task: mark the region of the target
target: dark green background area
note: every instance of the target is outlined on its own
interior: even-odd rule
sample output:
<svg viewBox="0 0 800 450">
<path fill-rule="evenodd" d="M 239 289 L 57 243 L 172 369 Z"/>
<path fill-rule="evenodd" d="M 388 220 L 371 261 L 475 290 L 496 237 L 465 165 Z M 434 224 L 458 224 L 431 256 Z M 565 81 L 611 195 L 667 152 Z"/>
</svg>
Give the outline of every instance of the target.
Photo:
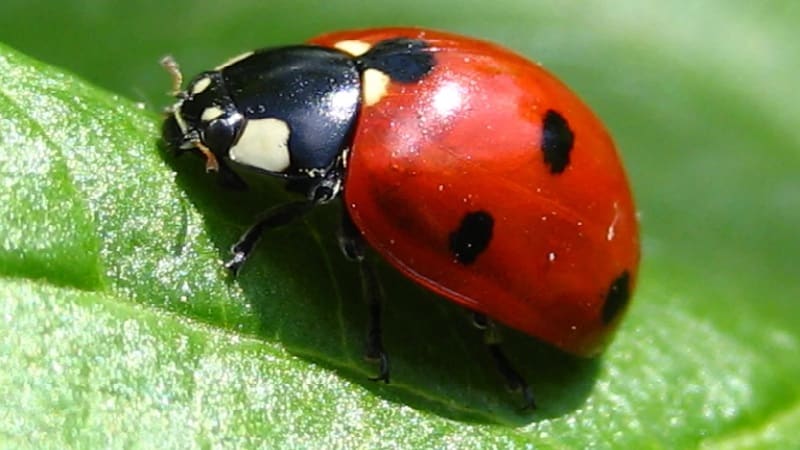
<svg viewBox="0 0 800 450">
<path fill-rule="evenodd" d="M 796 260 L 800 254 L 800 95 L 795 88 L 800 67 L 800 6 L 793 2 L 698 1 L 677 3 L 625 0 L 578 2 L 545 1 L 327 2 L 198 1 L 194 2 L 2 1 L 0 9 L 0 101 L 0 419 L 0 444 L 16 447 L 318 447 L 332 443 L 343 448 L 424 447 L 663 448 L 789 448 L 800 445 L 800 285 Z M 169 78 L 157 64 L 161 56 L 172 53 L 190 75 L 250 48 L 296 42 L 333 29 L 408 24 L 445 29 L 499 42 L 541 62 L 572 86 L 608 124 L 625 160 L 641 213 L 644 261 L 634 303 L 614 343 L 600 361 L 577 361 L 523 336 L 506 331 L 508 352 L 528 377 L 542 408 L 531 415 L 516 412 L 519 397 L 505 391 L 466 316 L 457 308 L 417 288 L 384 265 L 379 268 L 387 289 L 386 343 L 393 357 L 393 383 L 385 387 L 368 381 L 375 368 L 361 359 L 366 315 L 355 270 L 341 259 L 333 239 L 336 207 L 320 210 L 295 226 L 273 232 L 238 280 L 229 279 L 219 265 L 230 244 L 262 208 L 287 198 L 277 185 L 259 182 L 245 195 L 221 190 L 194 158 L 175 160 L 157 149 L 159 111 L 168 101 Z"/>
</svg>

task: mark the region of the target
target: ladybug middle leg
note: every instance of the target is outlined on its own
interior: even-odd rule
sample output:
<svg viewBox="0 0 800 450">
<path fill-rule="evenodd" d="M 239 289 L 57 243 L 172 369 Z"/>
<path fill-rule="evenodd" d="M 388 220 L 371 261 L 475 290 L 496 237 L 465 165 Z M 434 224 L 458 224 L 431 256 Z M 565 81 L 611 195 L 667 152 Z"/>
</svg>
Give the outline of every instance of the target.
<svg viewBox="0 0 800 450">
<path fill-rule="evenodd" d="M 339 242 L 341 250 L 347 258 L 358 263 L 361 277 L 363 296 L 367 302 L 369 310 L 369 318 L 366 348 L 366 359 L 379 362 L 379 372 L 377 376 L 369 378 L 374 381 L 383 381 L 389 384 L 390 374 L 390 366 L 388 356 L 384 349 L 383 344 L 381 320 L 381 310 L 383 298 L 383 291 L 373 265 L 366 257 L 366 245 L 360 233 L 355 226 L 343 205 L 341 226 L 339 232 Z"/>
<path fill-rule="evenodd" d="M 522 393 L 524 403 L 523 410 L 531 410 L 536 408 L 536 404 L 529 386 L 525 380 L 517 371 L 513 366 L 500 347 L 500 339 L 494 322 L 482 314 L 473 312 L 473 324 L 478 328 L 484 331 L 484 338 L 488 349 L 497 369 L 506 381 L 509 388 Z"/>
</svg>

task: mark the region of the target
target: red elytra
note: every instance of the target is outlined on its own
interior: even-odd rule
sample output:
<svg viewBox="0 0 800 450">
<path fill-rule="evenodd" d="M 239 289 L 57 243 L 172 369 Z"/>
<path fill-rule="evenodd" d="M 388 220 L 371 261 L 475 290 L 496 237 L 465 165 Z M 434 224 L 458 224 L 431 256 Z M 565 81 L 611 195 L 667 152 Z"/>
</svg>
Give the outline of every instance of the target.
<svg viewBox="0 0 800 450">
<path fill-rule="evenodd" d="M 354 223 L 371 247 L 412 280 L 452 301 L 579 356 L 593 356 L 602 350 L 619 322 L 635 284 L 640 254 L 635 208 L 626 176 L 615 147 L 603 124 L 571 90 L 543 68 L 497 45 L 448 33 L 411 28 L 390 28 L 332 33 L 312 39 L 311 43 L 342 49 L 342 41 L 371 44 L 400 36 L 425 41 L 434 55 L 434 67 L 420 82 L 390 83 L 362 105 L 347 163 L 343 198 Z M 364 78 L 365 90 L 371 89 L 369 76 Z"/>
</svg>

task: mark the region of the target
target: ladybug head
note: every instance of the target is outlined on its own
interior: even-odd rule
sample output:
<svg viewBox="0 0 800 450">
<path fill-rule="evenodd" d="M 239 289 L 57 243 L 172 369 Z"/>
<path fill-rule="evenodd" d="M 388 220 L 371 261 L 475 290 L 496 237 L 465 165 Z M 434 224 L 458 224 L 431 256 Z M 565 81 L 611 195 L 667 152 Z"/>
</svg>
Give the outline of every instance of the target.
<svg viewBox="0 0 800 450">
<path fill-rule="evenodd" d="M 360 77 L 353 61 L 342 52 L 313 46 L 294 46 L 259 51 L 247 54 L 219 67 L 196 76 L 183 91 L 176 88 L 176 102 L 169 110 L 162 129 L 162 138 L 173 150 L 197 150 L 207 158 L 207 170 L 215 170 L 224 166 L 241 166 L 285 178 L 319 178 L 333 166 L 349 145 L 360 99 Z M 180 86 L 180 75 L 173 61 L 163 63 L 172 74 L 176 85 Z"/>
<path fill-rule="evenodd" d="M 206 169 L 213 172 L 219 169 L 220 162 L 226 160 L 232 148 L 238 140 L 246 125 L 246 120 L 236 108 L 226 90 L 220 73 L 215 71 L 201 73 L 189 83 L 186 89 L 175 93 L 177 100 L 167 111 L 168 115 L 162 127 L 162 139 L 174 151 L 178 152 L 194 150 L 201 152 L 206 158 Z"/>
</svg>

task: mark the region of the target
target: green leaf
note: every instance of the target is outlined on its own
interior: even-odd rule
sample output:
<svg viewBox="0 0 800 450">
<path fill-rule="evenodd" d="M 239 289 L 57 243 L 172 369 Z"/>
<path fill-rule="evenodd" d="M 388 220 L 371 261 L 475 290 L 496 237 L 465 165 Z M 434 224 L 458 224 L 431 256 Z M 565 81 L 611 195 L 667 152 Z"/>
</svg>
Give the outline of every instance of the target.
<svg viewBox="0 0 800 450">
<path fill-rule="evenodd" d="M 795 87 L 800 43 L 795 37 L 800 11 L 793 2 L 634 2 L 457 2 L 388 4 L 230 1 L 224 15 L 190 2 L 149 3 L 61 2 L 58 14 L 44 14 L 51 4 L 6 0 L 0 7 L 0 40 L 79 74 L 112 93 L 0 45 L 0 378 L 0 442 L 5 447 L 42 448 L 330 447 L 497 448 L 533 446 L 547 448 L 793 448 L 800 425 L 800 284 L 797 277 L 800 213 L 800 109 Z M 380 272 L 389 295 L 384 326 L 394 372 L 389 386 L 368 381 L 376 368 L 361 359 L 366 316 L 356 272 L 341 257 L 331 236 L 336 225 L 336 207 L 323 209 L 297 225 L 272 232 L 237 280 L 231 279 L 220 266 L 228 247 L 259 211 L 287 197 L 269 181 L 244 194 L 222 190 L 193 157 L 177 159 L 158 149 L 159 109 L 170 81 L 155 63 L 163 53 L 172 52 L 190 75 L 250 47 L 298 41 L 318 32 L 377 23 L 411 23 L 449 29 L 494 40 L 540 60 L 574 87 L 609 124 L 626 161 L 642 215 L 645 261 L 632 308 L 612 346 L 599 361 L 579 361 L 507 331 L 507 352 L 529 379 L 541 408 L 532 414 L 518 413 L 519 396 L 504 391 L 477 334 L 459 309 L 417 288 L 383 265 Z"/>
</svg>

